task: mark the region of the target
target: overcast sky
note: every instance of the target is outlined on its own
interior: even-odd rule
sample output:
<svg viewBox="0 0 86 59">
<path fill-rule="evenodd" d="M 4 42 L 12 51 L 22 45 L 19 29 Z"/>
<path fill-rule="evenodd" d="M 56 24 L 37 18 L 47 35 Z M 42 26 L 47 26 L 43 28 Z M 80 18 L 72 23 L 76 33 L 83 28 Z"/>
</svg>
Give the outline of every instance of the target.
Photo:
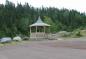
<svg viewBox="0 0 86 59">
<path fill-rule="evenodd" d="M 16 4 L 17 2 L 21 2 L 23 5 L 26 1 L 27 2 L 31 5 L 35 7 L 40 7 L 42 6 L 47 7 L 51 7 L 49 6 L 54 7 L 56 7 L 60 9 L 62 8 L 73 9 L 77 10 L 81 12 L 85 12 L 86 14 L 86 1 L 84 0 L 8 0 L 11 1 Z M 0 3 L 5 3 L 5 0 L 0 0 Z"/>
</svg>

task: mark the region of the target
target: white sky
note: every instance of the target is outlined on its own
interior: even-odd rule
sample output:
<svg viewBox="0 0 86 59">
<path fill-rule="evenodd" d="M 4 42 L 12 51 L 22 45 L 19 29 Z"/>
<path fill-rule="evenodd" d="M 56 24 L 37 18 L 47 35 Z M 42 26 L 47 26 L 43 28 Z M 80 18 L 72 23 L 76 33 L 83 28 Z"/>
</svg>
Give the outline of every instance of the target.
<svg viewBox="0 0 86 59">
<path fill-rule="evenodd" d="M 11 1 L 14 3 L 21 2 L 23 5 L 26 1 L 27 2 L 31 5 L 35 7 L 42 7 L 40 6 L 49 7 L 51 6 L 52 7 L 56 7 L 60 9 L 61 8 L 73 9 L 77 10 L 81 12 L 85 12 L 86 14 L 86 1 L 84 0 L 8 0 Z M 0 3 L 5 3 L 5 0 L 0 0 Z"/>
</svg>

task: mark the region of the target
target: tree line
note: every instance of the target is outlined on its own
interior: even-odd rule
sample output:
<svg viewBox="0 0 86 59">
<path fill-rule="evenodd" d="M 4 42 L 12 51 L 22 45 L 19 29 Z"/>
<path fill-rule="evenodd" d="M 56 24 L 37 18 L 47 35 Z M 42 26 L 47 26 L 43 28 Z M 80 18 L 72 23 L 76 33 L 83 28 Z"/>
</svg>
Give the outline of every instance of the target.
<svg viewBox="0 0 86 59">
<path fill-rule="evenodd" d="M 16 7 L 15 4 L 7 0 L 6 1 L 6 3 L 4 4 L 0 4 L 0 37 L 10 36 L 11 37 L 15 37 L 13 36 L 18 35 L 20 34 L 29 36 L 29 25 L 33 23 L 37 20 L 38 16 L 40 15 L 40 16 L 44 22 L 45 22 L 51 25 L 51 32 L 54 33 L 58 32 L 59 31 L 72 31 L 76 29 L 85 29 L 86 27 L 86 17 L 85 13 L 81 13 L 75 10 L 70 10 L 63 8 L 64 9 L 60 9 L 53 7 L 46 7 L 36 8 L 32 6 L 27 3 L 26 2 L 23 6 L 21 3 L 16 4 L 18 5 Z"/>
</svg>

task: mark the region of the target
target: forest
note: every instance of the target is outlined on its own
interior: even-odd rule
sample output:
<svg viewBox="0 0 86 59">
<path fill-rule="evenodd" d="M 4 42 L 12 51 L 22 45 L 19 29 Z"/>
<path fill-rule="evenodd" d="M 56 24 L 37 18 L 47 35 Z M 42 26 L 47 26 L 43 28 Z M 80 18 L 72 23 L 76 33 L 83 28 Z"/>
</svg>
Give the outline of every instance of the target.
<svg viewBox="0 0 86 59">
<path fill-rule="evenodd" d="M 39 8 L 36 8 L 32 6 L 27 3 L 26 2 L 23 6 L 21 3 L 17 3 L 17 5 L 16 7 L 14 3 L 7 0 L 6 1 L 6 3 L 4 4 L 0 4 L 0 37 L 7 37 L 5 36 L 13 37 L 20 34 L 23 35 L 29 36 L 29 25 L 30 25 L 36 21 L 39 15 L 43 21 L 51 25 L 50 30 L 51 28 L 51 33 L 57 33 L 59 31 L 66 31 L 71 32 L 77 29 L 85 29 L 86 27 L 86 14 L 84 13 L 82 13 L 76 10 L 69 10 L 65 8 L 59 9 L 60 8 L 50 7 L 43 7 L 43 6 Z"/>
</svg>

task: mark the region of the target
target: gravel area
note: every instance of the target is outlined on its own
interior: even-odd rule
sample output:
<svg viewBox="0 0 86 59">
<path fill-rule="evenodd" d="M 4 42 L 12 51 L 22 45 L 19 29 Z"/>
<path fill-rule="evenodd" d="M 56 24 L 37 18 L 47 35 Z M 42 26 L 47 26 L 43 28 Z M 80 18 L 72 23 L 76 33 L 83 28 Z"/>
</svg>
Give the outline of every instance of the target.
<svg viewBox="0 0 86 59">
<path fill-rule="evenodd" d="M 0 47 L 0 59 L 86 59 L 86 41 L 84 40 L 58 40 L 60 41 L 56 40 L 48 40 L 50 41 L 46 40 L 48 41 L 31 41 L 27 43 L 23 44 L 16 45 L 14 46 L 10 46 Z"/>
</svg>

